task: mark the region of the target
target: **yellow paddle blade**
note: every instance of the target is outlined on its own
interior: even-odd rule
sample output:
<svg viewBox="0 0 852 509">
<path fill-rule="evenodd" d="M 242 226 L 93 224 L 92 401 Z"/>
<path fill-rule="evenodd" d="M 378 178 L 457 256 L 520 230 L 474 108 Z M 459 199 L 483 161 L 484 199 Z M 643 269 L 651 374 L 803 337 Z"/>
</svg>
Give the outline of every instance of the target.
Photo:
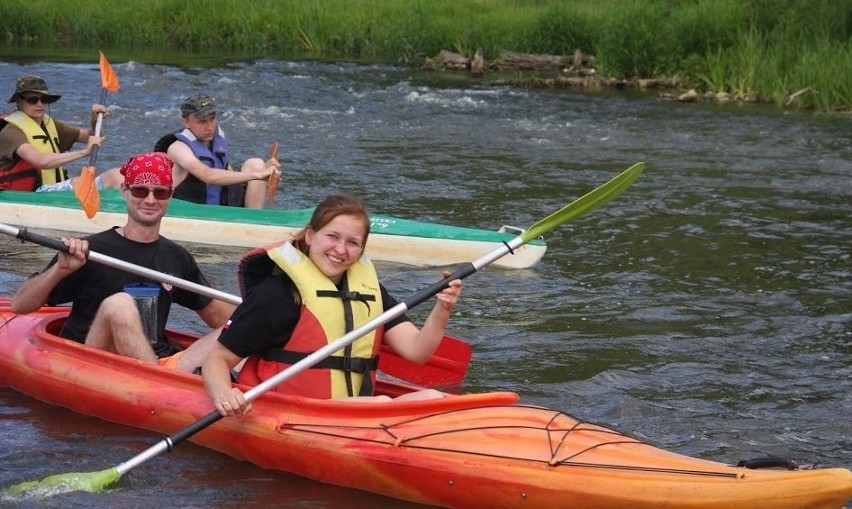
<svg viewBox="0 0 852 509">
<path fill-rule="evenodd" d="M 91 219 L 95 216 L 99 209 L 100 203 L 100 199 L 99 192 L 96 185 L 95 178 L 95 170 L 94 166 L 89 165 L 84 167 L 80 176 L 73 189 L 76 197 L 80 203 L 87 217 Z"/>
<path fill-rule="evenodd" d="M 112 92 L 118 92 L 120 87 L 118 78 L 112 67 L 107 60 L 103 52 L 99 51 L 99 64 L 102 82 L 102 88 Z"/>
<path fill-rule="evenodd" d="M 274 204 L 275 192 L 278 183 L 280 178 L 278 174 L 274 173 L 269 176 L 268 180 L 267 191 L 267 201 L 270 205 Z M 270 159 L 278 159 L 278 142 L 273 142 L 270 152 Z"/>
<path fill-rule="evenodd" d="M 95 493 L 102 491 L 118 481 L 122 474 L 115 468 L 111 468 L 102 471 L 86 473 L 74 473 L 58 474 L 47 477 L 39 481 L 30 481 L 17 484 L 0 491 L 0 501 L 14 501 L 23 499 L 38 500 L 52 496 L 75 491 L 83 491 Z"/>
</svg>

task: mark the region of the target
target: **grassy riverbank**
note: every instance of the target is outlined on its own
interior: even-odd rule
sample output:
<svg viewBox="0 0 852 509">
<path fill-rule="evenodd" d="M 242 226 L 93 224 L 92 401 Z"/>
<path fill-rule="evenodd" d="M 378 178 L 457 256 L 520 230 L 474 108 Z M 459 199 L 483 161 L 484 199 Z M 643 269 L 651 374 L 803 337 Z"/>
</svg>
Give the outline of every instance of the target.
<svg viewBox="0 0 852 509">
<path fill-rule="evenodd" d="M 488 59 L 496 57 L 501 50 L 570 55 L 576 49 L 595 55 L 597 74 L 621 78 L 648 78 L 681 75 L 686 87 L 708 92 L 725 92 L 739 98 L 749 97 L 801 109 L 845 111 L 852 109 L 852 50 L 851 45 L 852 3 L 835 0 L 468 0 L 123 0 L 111 2 L 100 0 L 4 0 L 0 5 L 4 44 L 51 44 L 55 42 L 104 49 L 113 46 L 198 51 L 221 50 L 268 58 L 294 57 L 389 61 L 415 65 L 445 49 L 470 56 L 480 47 Z"/>
</svg>

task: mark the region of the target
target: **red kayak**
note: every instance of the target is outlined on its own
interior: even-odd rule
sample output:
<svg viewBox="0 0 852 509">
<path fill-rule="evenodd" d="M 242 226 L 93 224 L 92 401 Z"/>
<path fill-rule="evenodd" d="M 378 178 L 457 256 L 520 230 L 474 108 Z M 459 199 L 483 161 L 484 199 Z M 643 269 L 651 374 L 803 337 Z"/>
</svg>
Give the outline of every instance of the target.
<svg viewBox="0 0 852 509">
<path fill-rule="evenodd" d="M 507 391 L 481 394 L 453 395 L 437 400 L 382 403 L 329 401 L 267 393 L 253 401 L 253 412 L 240 418 L 225 418 L 193 436 L 193 442 L 259 466 L 418 503 L 457 507 L 651 508 L 841 508 L 852 496 L 852 472 L 842 468 L 807 470 L 750 469 L 689 457 L 661 449 L 610 429 L 578 420 L 558 410 L 521 404 L 518 395 Z M 170 434 L 206 416 L 212 409 L 199 376 L 179 373 L 64 340 L 55 335 L 68 314 L 68 308 L 54 307 L 19 316 L 9 309 L 7 299 L 0 299 L 0 384 L 43 401 L 112 422 Z M 411 389 L 403 385 L 380 381 L 377 391 L 395 396 Z"/>
</svg>

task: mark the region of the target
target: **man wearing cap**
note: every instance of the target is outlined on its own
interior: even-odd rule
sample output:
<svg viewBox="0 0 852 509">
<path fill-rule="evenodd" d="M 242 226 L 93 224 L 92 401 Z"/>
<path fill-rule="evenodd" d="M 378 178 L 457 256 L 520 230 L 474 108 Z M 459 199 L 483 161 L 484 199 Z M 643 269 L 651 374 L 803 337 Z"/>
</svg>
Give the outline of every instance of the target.
<svg viewBox="0 0 852 509">
<path fill-rule="evenodd" d="M 61 96 L 50 91 L 44 79 L 38 76 L 29 75 L 18 78 L 16 87 L 8 102 L 16 104 L 17 110 L 0 119 L 0 190 L 7 189 L 33 191 L 43 184 L 48 185 L 58 183 L 69 179 L 64 165 L 90 155 L 95 145 L 100 146 L 104 138 L 93 135 L 98 113 L 108 114 L 104 105 L 96 104 L 91 107 L 91 128 L 77 128 L 56 120 L 47 115 L 48 105 L 57 101 Z M 70 151 L 75 142 L 86 142 L 84 149 Z"/>
<path fill-rule="evenodd" d="M 271 158 L 266 161 L 256 157 L 246 160 L 239 171 L 234 171 L 229 159 L 228 143 L 222 130 L 217 121 L 218 108 L 214 100 L 206 95 L 194 95 L 187 98 L 181 106 L 183 128 L 160 139 L 155 146 L 155 150 L 166 152 L 175 163 L 175 197 L 192 202 L 253 208 L 265 207 L 267 180 L 273 173 L 280 174 L 280 165 L 277 159 Z"/>
<path fill-rule="evenodd" d="M 173 193 L 172 162 L 166 154 L 153 152 L 131 157 L 119 170 L 124 179 L 121 189 L 127 205 L 127 224 L 80 239 L 61 239 L 69 249 L 69 253 L 59 252 L 43 271 L 27 280 L 12 299 L 12 309 L 19 313 L 33 312 L 46 304 L 57 305 L 72 302 L 72 310 L 60 333 L 64 337 L 93 347 L 188 372 L 200 366 L 208 350 L 216 342 L 200 340 L 182 352 L 164 332 L 172 302 L 195 311 L 210 328 L 222 327 L 233 311 L 233 305 L 95 262 L 87 263 L 86 253 L 90 250 L 199 284 L 209 285 L 196 262 L 186 249 L 160 235 L 160 224 Z M 156 298 L 157 337 L 149 339 L 143 326 L 140 312 L 133 297 L 124 291 L 125 287 L 153 283 L 160 289 Z"/>
</svg>

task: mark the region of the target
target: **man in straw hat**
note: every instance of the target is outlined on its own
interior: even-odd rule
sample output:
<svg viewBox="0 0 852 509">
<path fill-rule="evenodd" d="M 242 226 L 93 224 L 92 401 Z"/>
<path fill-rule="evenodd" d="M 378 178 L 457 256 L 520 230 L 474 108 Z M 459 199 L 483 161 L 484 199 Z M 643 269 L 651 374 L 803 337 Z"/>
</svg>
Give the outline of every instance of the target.
<svg viewBox="0 0 852 509">
<path fill-rule="evenodd" d="M 173 193 L 172 162 L 164 153 L 151 152 L 132 156 L 119 170 L 124 179 L 121 188 L 127 207 L 127 224 L 80 239 L 61 239 L 69 248 L 69 253 L 59 252 L 43 271 L 27 280 L 12 299 L 12 309 L 19 313 L 34 312 L 45 304 L 56 305 L 73 302 L 72 310 L 59 335 L 98 348 L 190 373 L 200 366 L 209 348 L 215 345 L 215 338 L 206 342 L 199 340 L 186 350 L 182 350 L 166 335 L 165 327 L 172 302 L 196 312 L 202 320 L 212 328 L 222 327 L 234 309 L 233 305 L 163 283 L 157 283 L 121 269 L 94 262 L 87 263 L 86 253 L 90 250 L 199 284 L 210 286 L 190 253 L 185 248 L 159 235 L 160 225 Z M 155 337 L 148 337 L 140 309 L 130 292 L 142 284 L 154 289 L 156 324 Z"/>
<path fill-rule="evenodd" d="M 7 102 L 16 104 L 17 110 L 0 118 L 0 189 L 33 191 L 44 185 L 53 185 L 66 181 L 68 176 L 64 165 L 90 155 L 95 145 L 100 146 L 104 138 L 93 135 L 98 113 L 108 114 L 104 105 L 94 104 L 91 109 L 91 128 L 77 128 L 56 120 L 47 114 L 50 105 L 60 99 L 61 95 L 51 92 L 43 78 L 31 74 L 17 78 L 15 90 Z M 80 150 L 70 151 L 76 142 L 83 142 L 87 145 Z"/>
</svg>

